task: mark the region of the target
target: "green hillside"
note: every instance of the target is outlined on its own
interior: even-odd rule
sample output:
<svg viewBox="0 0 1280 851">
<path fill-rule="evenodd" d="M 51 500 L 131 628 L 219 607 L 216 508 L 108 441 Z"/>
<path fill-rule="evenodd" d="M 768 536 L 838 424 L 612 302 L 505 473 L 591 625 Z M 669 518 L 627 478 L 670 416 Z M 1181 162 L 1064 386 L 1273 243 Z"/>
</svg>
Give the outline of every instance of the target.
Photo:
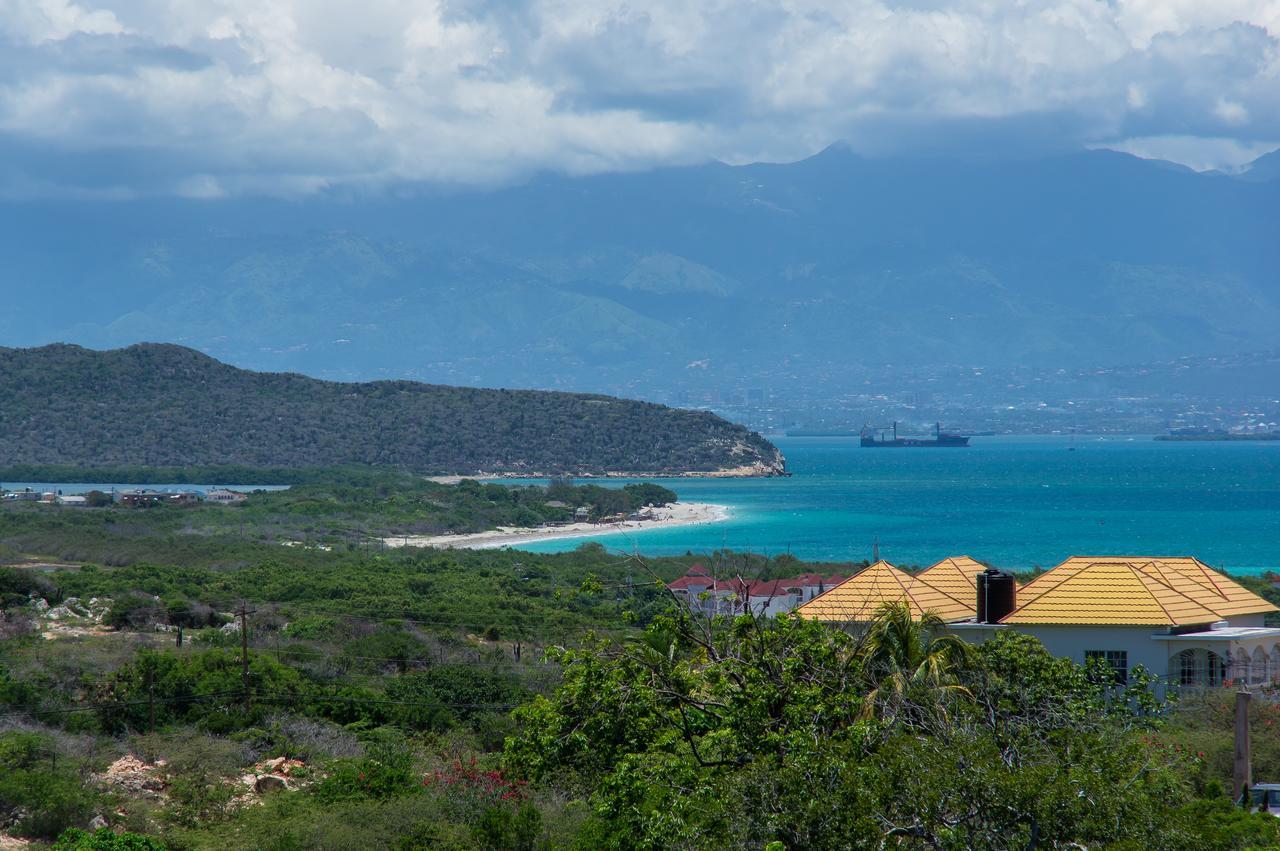
<svg viewBox="0 0 1280 851">
<path fill-rule="evenodd" d="M 782 473 L 783 457 L 766 439 L 714 415 L 597 395 L 465 388 L 397 381 L 354 384 L 321 381 L 298 375 L 245 372 L 180 346 L 144 344 L 102 353 L 68 345 L 0 351 L 0 465 L 73 465 L 78 467 L 220 465 L 287 468 L 364 464 L 423 473 L 570 473 L 574 474 L 720 472 L 768 475 Z"/>
</svg>

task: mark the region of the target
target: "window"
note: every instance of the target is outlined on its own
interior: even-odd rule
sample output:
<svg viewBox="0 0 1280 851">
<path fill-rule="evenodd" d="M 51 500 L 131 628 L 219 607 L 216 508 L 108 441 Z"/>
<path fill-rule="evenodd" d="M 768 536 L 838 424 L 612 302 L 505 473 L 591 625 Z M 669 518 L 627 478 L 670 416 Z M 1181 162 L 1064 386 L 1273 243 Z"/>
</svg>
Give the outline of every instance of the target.
<svg viewBox="0 0 1280 851">
<path fill-rule="evenodd" d="M 1227 677 L 1227 665 L 1224 658 L 1213 652 L 1202 649 L 1187 649 L 1179 652 L 1170 665 L 1170 674 L 1176 676 L 1178 684 L 1185 686 L 1220 686 Z"/>
<path fill-rule="evenodd" d="M 1262 647 L 1258 647 L 1253 650 L 1250 658 L 1250 662 L 1248 674 L 1248 682 L 1252 685 L 1259 685 L 1267 682 L 1268 674 L 1268 661 L 1266 652 Z"/>
<path fill-rule="evenodd" d="M 1178 681 L 1180 685 L 1186 686 L 1203 685 L 1205 677 L 1205 665 L 1206 659 L 1197 656 L 1196 651 L 1192 649 L 1187 649 L 1179 653 L 1177 657 L 1178 665 Z"/>
<path fill-rule="evenodd" d="M 1086 650 L 1084 654 L 1086 665 L 1095 659 L 1103 661 L 1112 669 L 1115 682 L 1119 684 L 1126 684 L 1128 672 L 1127 651 L 1107 650 Z"/>
</svg>

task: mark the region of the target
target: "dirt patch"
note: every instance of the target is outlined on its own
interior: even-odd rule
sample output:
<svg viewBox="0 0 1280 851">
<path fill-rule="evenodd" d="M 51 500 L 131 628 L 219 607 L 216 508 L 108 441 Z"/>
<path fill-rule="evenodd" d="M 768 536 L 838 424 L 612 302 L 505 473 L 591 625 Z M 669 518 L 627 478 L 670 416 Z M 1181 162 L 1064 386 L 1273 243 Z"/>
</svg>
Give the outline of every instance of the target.
<svg viewBox="0 0 1280 851">
<path fill-rule="evenodd" d="M 0 566 L 17 569 L 45 571 L 66 570 L 78 570 L 83 566 L 79 563 L 43 561 L 39 560 L 24 560 L 22 561 L 0 562 Z"/>
</svg>

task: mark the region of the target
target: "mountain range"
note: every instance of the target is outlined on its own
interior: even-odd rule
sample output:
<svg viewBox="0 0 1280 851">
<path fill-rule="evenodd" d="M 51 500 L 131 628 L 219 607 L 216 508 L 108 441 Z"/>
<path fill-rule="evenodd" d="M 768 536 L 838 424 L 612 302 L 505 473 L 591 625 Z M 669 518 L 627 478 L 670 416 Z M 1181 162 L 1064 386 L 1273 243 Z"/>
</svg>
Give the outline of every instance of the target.
<svg viewBox="0 0 1280 851">
<path fill-rule="evenodd" d="M 1270 348 L 1280 316 L 1280 169 L 1272 153 L 1240 177 L 1200 172 L 1110 151 L 1018 160 L 868 159 L 838 146 L 792 164 L 708 165 L 586 177 L 542 175 L 517 186 L 486 190 L 425 187 L 399 195 L 338 193 L 305 199 L 157 199 L 0 203 L 2 276 L 8 307 L 0 316 L 0 343 L 26 346 L 58 341 L 108 348 L 145 340 L 181 343 L 240 366 L 342 379 L 412 378 L 452 384 L 599 390 L 642 396 L 654 387 L 844 380 L 892 367 L 956 364 L 1081 368 Z"/>
</svg>

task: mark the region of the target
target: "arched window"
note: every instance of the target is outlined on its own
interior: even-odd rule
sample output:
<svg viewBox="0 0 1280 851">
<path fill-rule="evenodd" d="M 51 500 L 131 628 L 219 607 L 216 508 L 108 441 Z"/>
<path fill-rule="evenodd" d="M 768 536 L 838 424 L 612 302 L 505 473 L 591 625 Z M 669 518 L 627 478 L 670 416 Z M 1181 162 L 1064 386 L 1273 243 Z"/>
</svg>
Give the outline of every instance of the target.
<svg viewBox="0 0 1280 851">
<path fill-rule="evenodd" d="M 1267 652 L 1260 646 L 1255 648 L 1251 654 L 1248 681 L 1250 685 L 1261 685 L 1267 681 L 1268 669 Z"/>
<path fill-rule="evenodd" d="M 1236 648 L 1231 657 L 1231 664 L 1228 676 L 1235 683 L 1243 683 L 1248 681 L 1249 675 L 1250 662 L 1248 654 L 1241 648 Z"/>
<path fill-rule="evenodd" d="M 1184 650 L 1175 655 L 1170 661 L 1169 669 L 1171 679 L 1179 685 L 1188 687 L 1221 686 L 1226 679 L 1237 676 L 1247 676 L 1249 665 L 1247 656 L 1240 654 L 1244 662 L 1231 665 L 1221 656 L 1211 651 L 1197 648 Z"/>
<path fill-rule="evenodd" d="M 1188 649 L 1178 653 L 1170 666 L 1170 674 L 1176 678 L 1176 682 L 1182 686 L 1192 686 L 1203 685 L 1205 680 L 1205 659 L 1202 651 L 1198 654 L 1196 650 Z"/>
<path fill-rule="evenodd" d="M 1228 676 L 1227 671 L 1228 666 L 1226 660 L 1221 656 L 1211 651 L 1205 651 L 1207 658 L 1207 684 L 1211 686 L 1220 686 Z"/>
</svg>

